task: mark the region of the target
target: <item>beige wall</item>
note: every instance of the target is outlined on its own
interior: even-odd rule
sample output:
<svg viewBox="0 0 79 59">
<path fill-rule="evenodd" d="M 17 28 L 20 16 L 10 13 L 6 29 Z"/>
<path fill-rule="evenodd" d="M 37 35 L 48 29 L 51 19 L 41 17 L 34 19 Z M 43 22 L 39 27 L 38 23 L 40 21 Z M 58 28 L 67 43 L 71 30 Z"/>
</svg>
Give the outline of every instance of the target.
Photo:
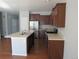
<svg viewBox="0 0 79 59">
<path fill-rule="evenodd" d="M 77 4 L 77 0 L 67 0 L 66 13 L 66 21 L 65 28 L 59 28 L 59 33 L 64 37 L 65 41 L 64 54 L 64 59 L 78 59 L 78 54 L 77 56 L 78 52 L 78 18 L 77 20 L 78 17 L 77 12 L 78 14 L 78 9 L 76 8 L 78 8 Z"/>
</svg>

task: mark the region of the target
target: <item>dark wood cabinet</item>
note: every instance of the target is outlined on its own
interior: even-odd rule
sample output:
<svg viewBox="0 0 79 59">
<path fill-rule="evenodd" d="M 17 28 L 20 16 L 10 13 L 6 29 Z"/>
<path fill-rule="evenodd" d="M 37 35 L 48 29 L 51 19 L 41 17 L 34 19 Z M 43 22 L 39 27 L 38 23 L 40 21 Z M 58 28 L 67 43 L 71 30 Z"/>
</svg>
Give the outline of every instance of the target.
<svg viewBox="0 0 79 59">
<path fill-rule="evenodd" d="M 39 20 L 40 18 L 40 14 L 30 14 L 30 18 L 29 16 L 30 20 L 35 21 Z"/>
<path fill-rule="evenodd" d="M 66 3 L 60 3 L 56 4 L 55 8 L 53 8 L 53 9 L 52 13 L 53 11 L 52 15 L 53 19 L 52 17 L 53 21 L 53 25 L 59 27 L 65 27 L 65 15 Z"/>
<path fill-rule="evenodd" d="M 46 15 L 34 14 L 30 14 L 30 20 L 31 20 L 34 21 L 32 20 L 36 21 L 40 21 L 40 25 L 53 25 L 57 27 L 65 27 L 65 14 L 66 10 L 65 12 L 66 8 L 66 3 L 57 3 L 56 5 L 52 10 L 52 11 L 51 15 Z"/>
<path fill-rule="evenodd" d="M 40 24 L 43 25 L 47 25 L 51 24 L 50 21 L 50 15 L 40 15 Z"/>
<path fill-rule="evenodd" d="M 50 19 L 50 24 L 53 25 L 53 14 L 51 12 Z"/>
<path fill-rule="evenodd" d="M 64 41 L 62 40 L 48 40 L 48 47 L 49 59 L 63 59 L 63 55 L 64 45 Z"/>
<path fill-rule="evenodd" d="M 46 25 L 51 24 L 50 15 L 46 15 L 34 14 L 30 14 L 30 19 L 29 17 L 30 21 L 39 21 L 40 23 L 40 25 Z"/>
<path fill-rule="evenodd" d="M 32 47 L 34 47 L 34 33 L 30 35 L 27 39 L 27 53 L 29 54 Z"/>
</svg>

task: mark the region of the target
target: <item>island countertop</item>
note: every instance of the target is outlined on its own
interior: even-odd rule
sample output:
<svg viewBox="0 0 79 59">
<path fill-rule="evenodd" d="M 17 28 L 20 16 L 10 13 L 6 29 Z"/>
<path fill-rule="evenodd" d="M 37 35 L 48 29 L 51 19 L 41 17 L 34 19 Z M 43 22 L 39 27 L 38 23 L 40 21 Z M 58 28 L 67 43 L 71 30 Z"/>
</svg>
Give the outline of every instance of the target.
<svg viewBox="0 0 79 59">
<path fill-rule="evenodd" d="M 31 35 L 34 31 L 32 30 L 28 30 L 30 31 L 26 31 L 23 35 L 22 33 L 24 32 L 18 32 L 10 34 L 5 36 L 5 38 L 9 38 L 13 37 L 20 38 L 26 38 Z"/>
</svg>

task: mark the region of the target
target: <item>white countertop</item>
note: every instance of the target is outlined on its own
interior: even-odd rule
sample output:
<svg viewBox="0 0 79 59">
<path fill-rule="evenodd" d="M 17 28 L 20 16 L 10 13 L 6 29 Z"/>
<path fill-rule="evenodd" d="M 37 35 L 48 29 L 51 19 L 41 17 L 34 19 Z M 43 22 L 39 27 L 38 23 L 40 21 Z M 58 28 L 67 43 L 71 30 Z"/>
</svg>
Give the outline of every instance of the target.
<svg viewBox="0 0 79 59">
<path fill-rule="evenodd" d="M 29 30 L 31 31 L 26 31 L 26 33 L 22 35 L 22 32 L 18 32 L 10 34 L 11 35 L 6 35 L 5 38 L 9 38 L 13 37 L 20 38 L 26 38 L 34 32 L 35 31 Z"/>
<path fill-rule="evenodd" d="M 48 34 L 47 32 L 48 38 L 48 40 L 65 40 L 62 38 L 63 37 L 58 34 Z"/>
</svg>

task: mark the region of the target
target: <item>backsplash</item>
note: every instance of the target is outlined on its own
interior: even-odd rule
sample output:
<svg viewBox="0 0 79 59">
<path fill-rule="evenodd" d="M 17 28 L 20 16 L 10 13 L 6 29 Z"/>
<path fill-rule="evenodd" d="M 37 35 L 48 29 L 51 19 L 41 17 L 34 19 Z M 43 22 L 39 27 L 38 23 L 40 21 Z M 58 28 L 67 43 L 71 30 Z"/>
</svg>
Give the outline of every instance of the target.
<svg viewBox="0 0 79 59">
<path fill-rule="evenodd" d="M 41 24 L 40 29 L 48 29 L 53 30 L 51 29 L 57 28 L 57 27 L 50 25 L 42 25 Z"/>
<path fill-rule="evenodd" d="M 50 25 L 42 25 L 41 24 L 40 29 L 47 31 L 45 32 L 55 32 L 57 28 L 57 27 Z"/>
</svg>

